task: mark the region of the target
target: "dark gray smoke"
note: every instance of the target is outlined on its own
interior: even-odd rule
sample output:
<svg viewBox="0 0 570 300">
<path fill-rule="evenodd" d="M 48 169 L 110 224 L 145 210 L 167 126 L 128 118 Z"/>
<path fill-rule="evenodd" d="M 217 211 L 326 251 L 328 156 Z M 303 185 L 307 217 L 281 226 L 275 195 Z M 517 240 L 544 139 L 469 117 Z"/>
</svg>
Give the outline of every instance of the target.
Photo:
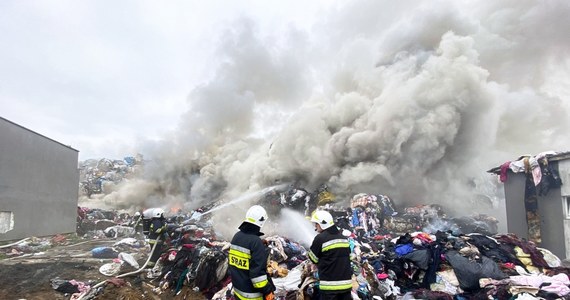
<svg viewBox="0 0 570 300">
<path fill-rule="evenodd" d="M 160 141 L 145 145 L 145 155 L 151 158 L 144 181 L 147 190 L 191 207 L 222 198 L 232 199 L 242 193 L 260 190 L 277 182 L 297 181 L 310 189 L 327 182 L 334 193 L 344 200 L 359 192 L 390 195 L 398 204 L 438 203 L 455 212 L 476 207 L 496 207 L 494 179 L 484 171 L 520 154 L 568 149 L 570 65 L 570 38 L 565 29 L 570 27 L 570 2 L 564 0 L 543 2 L 514 0 L 483 3 L 475 1 L 432 1 L 428 2 L 358 1 L 323 11 L 310 30 L 292 26 L 283 31 L 266 30 L 247 17 L 236 19 L 219 37 L 218 58 L 212 76 L 191 91 L 188 97 L 188 111 L 183 114 L 179 128 Z M 136 190 L 141 181 L 133 181 L 124 189 Z M 139 201 L 148 201 L 150 195 L 137 195 Z M 118 201 L 137 201 L 119 196 Z"/>
</svg>

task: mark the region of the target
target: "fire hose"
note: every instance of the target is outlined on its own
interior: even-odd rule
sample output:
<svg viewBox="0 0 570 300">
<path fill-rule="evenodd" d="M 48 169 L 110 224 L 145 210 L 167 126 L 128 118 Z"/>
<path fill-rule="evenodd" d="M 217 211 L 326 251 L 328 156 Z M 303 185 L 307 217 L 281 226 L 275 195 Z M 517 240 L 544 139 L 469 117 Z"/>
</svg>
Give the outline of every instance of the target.
<svg viewBox="0 0 570 300">
<path fill-rule="evenodd" d="M 155 250 L 160 241 L 160 235 L 156 238 L 156 242 L 151 249 L 150 254 L 145 262 L 142 267 L 137 270 L 115 276 L 115 278 L 121 278 L 137 274 L 144 270 L 147 265 L 149 262 L 152 256 L 152 254 Z M 77 300 L 83 300 L 85 297 L 93 292 L 96 292 L 97 289 L 107 283 L 107 280 L 103 280 L 105 281 L 100 282 L 92 287 L 91 287 L 90 291 L 80 296 Z"/>
<path fill-rule="evenodd" d="M 0 246 L 0 249 L 5 248 L 6 248 L 16 245 L 25 241 L 31 238 L 28 238 L 30 237 L 23 239 L 17 242 L 5 245 Z"/>
</svg>

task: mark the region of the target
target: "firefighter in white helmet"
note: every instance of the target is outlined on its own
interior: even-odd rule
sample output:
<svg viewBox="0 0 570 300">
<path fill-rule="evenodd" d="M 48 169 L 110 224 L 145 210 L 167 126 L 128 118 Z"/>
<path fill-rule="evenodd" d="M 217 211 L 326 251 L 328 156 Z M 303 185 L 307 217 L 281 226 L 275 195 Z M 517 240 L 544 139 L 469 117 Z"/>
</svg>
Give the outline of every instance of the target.
<svg viewBox="0 0 570 300">
<path fill-rule="evenodd" d="M 151 249 L 154 247 L 154 251 L 150 252 L 150 259 L 147 265 L 149 267 L 153 267 L 158 260 L 162 252 L 165 238 L 166 226 L 166 221 L 164 217 L 164 210 L 161 208 L 154 208 L 151 212 L 151 221 L 149 231 L 149 242 Z M 153 246 L 155 245 L 156 243 L 156 247 Z"/>
<path fill-rule="evenodd" d="M 264 208 L 258 205 L 253 205 L 247 212 L 244 220 L 239 227 L 239 231 L 233 236 L 229 252 L 229 269 L 232 280 L 234 294 L 237 299 L 244 300 L 272 300 L 274 296 L 272 292 L 276 289 L 266 271 L 267 267 L 268 252 L 260 237 L 264 234 L 260 231 L 268 217 Z"/>
<path fill-rule="evenodd" d="M 350 248 L 349 241 L 346 239 L 335 225 L 332 215 L 328 212 L 323 210 L 317 210 L 312 215 L 311 222 L 314 223 L 315 229 L 319 234 L 314 238 L 308 255 L 311 261 L 317 265 L 319 281 L 319 290 L 321 299 L 344 299 L 348 300 L 352 299 L 351 293 L 352 287 L 352 271 L 350 259 Z"/>
</svg>

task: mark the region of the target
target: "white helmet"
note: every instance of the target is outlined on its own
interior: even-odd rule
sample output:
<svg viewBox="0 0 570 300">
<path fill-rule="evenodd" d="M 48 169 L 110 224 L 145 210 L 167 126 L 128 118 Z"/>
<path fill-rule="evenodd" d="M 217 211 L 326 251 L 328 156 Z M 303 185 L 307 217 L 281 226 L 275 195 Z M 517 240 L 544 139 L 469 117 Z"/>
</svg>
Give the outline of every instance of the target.
<svg viewBox="0 0 570 300">
<path fill-rule="evenodd" d="M 259 205 L 254 205 L 248 209 L 244 222 L 247 222 L 258 226 L 261 228 L 264 224 L 268 217 L 265 209 Z"/>
<path fill-rule="evenodd" d="M 164 217 L 164 210 L 161 208 L 155 208 L 152 213 L 152 217 L 155 218 L 159 218 Z"/>
<path fill-rule="evenodd" d="M 332 216 L 329 212 L 322 210 L 318 210 L 313 213 L 311 218 L 311 222 L 319 224 L 322 229 L 324 230 L 334 225 L 333 217 Z"/>
</svg>

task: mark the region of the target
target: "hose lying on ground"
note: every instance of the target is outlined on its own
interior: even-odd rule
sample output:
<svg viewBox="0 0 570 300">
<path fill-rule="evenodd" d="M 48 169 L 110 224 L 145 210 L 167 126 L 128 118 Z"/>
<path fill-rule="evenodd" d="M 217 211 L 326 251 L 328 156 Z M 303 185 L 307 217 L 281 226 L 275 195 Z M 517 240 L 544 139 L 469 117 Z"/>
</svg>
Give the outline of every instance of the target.
<svg viewBox="0 0 570 300">
<path fill-rule="evenodd" d="M 6 248 L 16 245 L 25 241 L 31 238 L 29 237 L 24 239 L 23 239 L 17 242 L 5 245 L 0 246 L 0 249 Z"/>
<path fill-rule="evenodd" d="M 66 248 L 76 246 L 83 244 L 94 242 L 112 241 L 116 240 L 113 238 L 102 238 L 104 239 L 90 240 L 81 242 L 74 244 L 66 245 L 61 248 Z"/>
<path fill-rule="evenodd" d="M 143 265 L 142 267 L 137 270 L 115 276 L 117 278 L 121 278 L 140 273 L 141 271 L 145 269 L 145 268 L 149 262 L 152 256 L 152 254 L 159 243 L 160 241 L 160 237 L 161 236 L 157 237 L 156 242 L 152 248 L 148 257 L 146 261 Z M 101 287 L 107 283 L 107 280 L 105 280 L 91 287 L 91 290 L 85 294 L 81 295 L 77 300 L 82 300 L 87 296 L 93 292 L 96 292 L 97 288 Z"/>
<path fill-rule="evenodd" d="M 44 256 L 41 256 L 42 252 L 38 253 L 30 253 L 18 256 L 7 258 L 4 260 L 16 260 L 26 258 L 30 258 L 32 255 L 34 259 L 57 258 L 68 258 L 85 257 L 86 254 L 82 254 L 78 256 L 77 255 L 57 256 L 45 256 L 45 252 L 44 251 Z M 112 241 L 111 238 L 106 238 L 108 239 L 103 239 L 86 241 L 74 244 L 62 246 L 61 248 L 66 248 L 92 242 L 107 242 Z M 27 238 L 18 242 L 7 245 L 0 246 L 0 248 L 6 248 L 10 246 L 18 244 L 31 238 Z"/>
<path fill-rule="evenodd" d="M 68 245 L 63 246 L 63 248 L 74 246 L 91 242 L 98 242 L 107 240 L 111 240 L 111 238 L 106 238 L 108 239 L 103 239 L 86 241 L 74 244 Z M 0 249 L 11 247 L 15 245 L 19 244 L 32 238 L 30 237 L 18 241 L 10 244 L 2 245 L 1 244 Z"/>
</svg>

